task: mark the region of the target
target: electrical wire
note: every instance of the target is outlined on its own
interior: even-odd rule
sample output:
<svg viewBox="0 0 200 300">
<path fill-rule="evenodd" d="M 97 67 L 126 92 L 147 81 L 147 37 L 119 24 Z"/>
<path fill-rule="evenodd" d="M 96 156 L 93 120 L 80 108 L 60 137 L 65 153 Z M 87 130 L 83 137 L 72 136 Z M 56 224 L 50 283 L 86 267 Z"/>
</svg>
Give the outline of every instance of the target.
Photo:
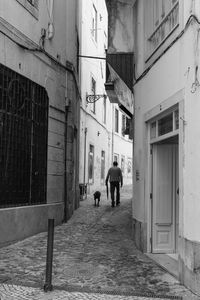
<svg viewBox="0 0 200 300">
<path fill-rule="evenodd" d="M 76 74 L 76 72 L 72 63 L 69 62 L 65 65 L 60 62 L 54 57 L 46 51 L 43 47 L 39 46 L 38 46 L 34 48 L 30 48 L 18 42 L 13 38 L 4 32 L 5 31 L 0 30 L 0 34 L 1 33 L 13 42 L 23 49 L 32 52 L 38 52 L 42 53 L 46 56 L 56 64 L 63 69 L 68 71 L 73 75 L 76 85 L 79 97 L 81 100 L 81 94 L 79 86 L 78 81 Z"/>
</svg>

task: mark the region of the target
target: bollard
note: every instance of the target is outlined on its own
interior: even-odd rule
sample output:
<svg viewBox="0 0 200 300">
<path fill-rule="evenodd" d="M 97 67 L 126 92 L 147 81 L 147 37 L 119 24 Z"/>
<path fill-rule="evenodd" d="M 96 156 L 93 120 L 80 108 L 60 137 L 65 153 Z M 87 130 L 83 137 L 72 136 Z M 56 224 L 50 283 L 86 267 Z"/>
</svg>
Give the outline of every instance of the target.
<svg viewBox="0 0 200 300">
<path fill-rule="evenodd" d="M 44 286 L 44 290 L 45 292 L 54 290 L 53 289 L 52 282 L 52 271 L 53 253 L 53 249 L 54 231 L 54 219 L 48 219 L 48 232 L 47 245 L 47 249 L 46 266 L 46 278 Z"/>
</svg>

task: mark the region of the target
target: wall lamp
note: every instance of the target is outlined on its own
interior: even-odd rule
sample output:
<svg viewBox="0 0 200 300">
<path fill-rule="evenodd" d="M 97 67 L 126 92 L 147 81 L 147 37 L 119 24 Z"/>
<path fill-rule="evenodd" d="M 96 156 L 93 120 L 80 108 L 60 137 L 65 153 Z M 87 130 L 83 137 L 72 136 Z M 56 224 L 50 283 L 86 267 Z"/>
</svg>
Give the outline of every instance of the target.
<svg viewBox="0 0 200 300">
<path fill-rule="evenodd" d="M 94 94 L 90 95 L 86 93 L 86 102 L 89 103 L 93 103 L 97 101 L 102 98 L 106 99 L 107 97 L 107 95 L 105 94 Z"/>
</svg>

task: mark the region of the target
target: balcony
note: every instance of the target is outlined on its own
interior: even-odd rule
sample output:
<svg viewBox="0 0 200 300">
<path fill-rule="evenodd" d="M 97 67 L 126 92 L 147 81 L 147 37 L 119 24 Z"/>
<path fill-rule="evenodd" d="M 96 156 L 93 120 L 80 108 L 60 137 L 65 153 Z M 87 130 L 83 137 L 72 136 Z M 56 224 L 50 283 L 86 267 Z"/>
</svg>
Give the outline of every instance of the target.
<svg viewBox="0 0 200 300">
<path fill-rule="evenodd" d="M 179 1 L 176 1 L 172 8 L 171 9 L 157 26 L 151 35 L 149 36 L 147 45 L 148 57 L 147 61 L 148 60 L 166 40 L 174 31 L 178 26 L 179 24 Z"/>
</svg>

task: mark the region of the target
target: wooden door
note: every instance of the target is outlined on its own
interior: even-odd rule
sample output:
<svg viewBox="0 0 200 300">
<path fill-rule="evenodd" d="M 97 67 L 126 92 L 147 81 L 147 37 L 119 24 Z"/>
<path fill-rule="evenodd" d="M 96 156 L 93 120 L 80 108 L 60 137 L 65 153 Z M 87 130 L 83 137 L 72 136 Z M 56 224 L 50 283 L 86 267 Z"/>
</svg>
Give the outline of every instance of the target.
<svg viewBox="0 0 200 300">
<path fill-rule="evenodd" d="M 175 183 L 176 179 L 175 172 L 175 146 L 170 144 L 154 144 L 153 147 L 153 182 L 152 223 L 152 253 L 171 253 L 175 252 L 175 189 Z"/>
</svg>

